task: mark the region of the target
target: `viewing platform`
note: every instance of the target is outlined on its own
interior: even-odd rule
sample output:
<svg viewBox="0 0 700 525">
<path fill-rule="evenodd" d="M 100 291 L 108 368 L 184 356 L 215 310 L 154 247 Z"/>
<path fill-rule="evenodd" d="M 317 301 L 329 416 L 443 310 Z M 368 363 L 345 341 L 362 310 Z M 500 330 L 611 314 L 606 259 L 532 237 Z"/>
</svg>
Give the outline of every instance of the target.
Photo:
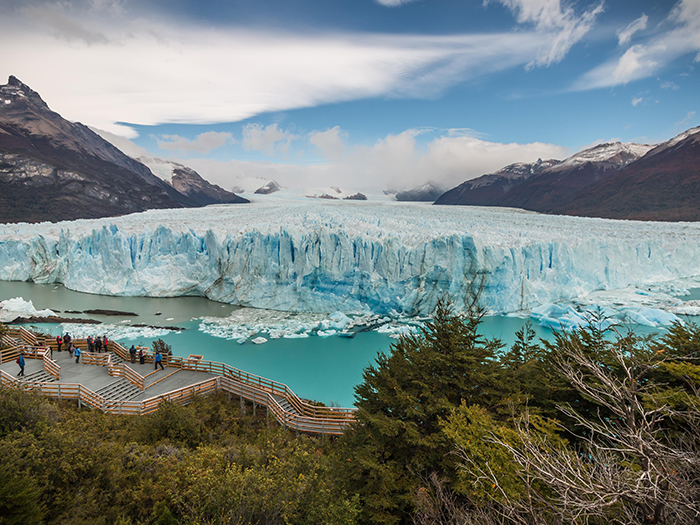
<svg viewBox="0 0 700 525">
<path fill-rule="evenodd" d="M 3 348 L 0 354 L 0 383 L 3 388 L 17 388 L 36 391 L 50 398 L 77 400 L 79 406 L 85 406 L 116 414 L 146 415 L 157 411 L 162 401 L 188 405 L 195 397 L 221 392 L 238 397 L 242 406 L 245 401 L 253 402 L 253 411 L 259 404 L 266 407 L 268 416 L 272 415 L 281 425 L 300 432 L 322 435 L 338 435 L 355 420 L 354 409 L 315 406 L 299 398 L 285 385 L 235 368 L 223 363 L 203 360 L 202 356 L 163 356 L 164 370 L 154 370 L 154 354 L 147 353 L 144 364 L 131 363 L 128 349 L 110 340 L 107 352 L 89 354 L 85 340 L 72 341 L 82 352 L 79 363 L 65 350 L 58 352 L 55 340 L 38 336 L 23 328 L 7 330 L 2 339 Z M 15 362 L 21 352 L 25 355 L 25 377 L 16 377 L 20 366 Z"/>
</svg>

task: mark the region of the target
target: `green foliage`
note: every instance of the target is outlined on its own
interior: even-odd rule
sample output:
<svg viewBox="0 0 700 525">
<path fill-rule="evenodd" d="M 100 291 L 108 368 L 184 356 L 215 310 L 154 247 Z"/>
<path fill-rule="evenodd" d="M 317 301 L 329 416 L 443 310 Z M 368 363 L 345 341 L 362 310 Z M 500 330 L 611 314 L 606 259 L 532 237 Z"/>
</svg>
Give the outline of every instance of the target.
<svg viewBox="0 0 700 525">
<path fill-rule="evenodd" d="M 376 365 L 364 370 L 362 383 L 356 389 L 358 424 L 347 440 L 344 465 L 351 487 L 361 495 L 365 521 L 376 523 L 393 523 L 410 513 L 418 476 L 434 471 L 449 477 L 454 475 L 455 457 L 449 453 L 454 446 L 439 424 L 462 402 L 490 404 L 503 396 L 496 379 L 499 365 L 495 358 L 496 352 L 502 346 L 500 341 L 483 339 L 478 330 L 484 311 L 474 310 L 465 317 L 454 314 L 448 301 L 440 300 L 434 318 L 416 335 L 405 336 L 393 345 L 391 356 L 379 354 Z"/>
<path fill-rule="evenodd" d="M 159 500 L 155 505 L 153 511 L 150 518 L 153 525 L 178 525 L 178 521 L 173 515 L 167 506 L 165 502 Z"/>
<path fill-rule="evenodd" d="M 161 478 L 161 492 L 168 499 L 170 507 L 176 510 L 187 523 L 244 523 L 353 524 L 358 506 L 333 487 L 330 462 L 316 446 L 315 440 L 303 439 L 288 441 L 280 432 L 261 432 L 253 450 L 229 449 L 205 447 L 173 464 L 168 476 Z"/>
<path fill-rule="evenodd" d="M 3 337 L 6 333 L 8 329 L 7 325 L 4 325 L 6 324 L 0 322 L 0 349 L 2 349 L 6 346 L 2 344 L 2 335 Z"/>
<path fill-rule="evenodd" d="M 41 432 L 57 415 L 51 406 L 46 404 L 44 399 L 34 393 L 8 389 L 0 389 L 0 438 L 14 431 L 25 430 L 29 432 Z"/>
<path fill-rule="evenodd" d="M 169 402 L 162 402 L 155 413 L 142 417 L 139 422 L 142 430 L 142 441 L 153 444 L 157 444 L 163 441 L 168 441 L 193 448 L 200 444 L 202 437 L 201 428 L 195 412 L 193 406 L 181 407 Z"/>
<path fill-rule="evenodd" d="M 123 524 L 150 523 L 254 523 L 262 516 L 265 523 L 354 523 L 358 510 L 357 502 L 346 494 L 333 468 L 332 456 L 317 439 L 296 436 L 279 428 L 267 429 L 264 418 L 241 417 L 237 401 L 233 403 L 224 395 L 198 399 L 188 407 L 169 405 L 150 417 L 115 416 L 76 407 L 74 403 L 59 403 L 24 392 L 0 390 L 0 417 L 24 423 L 7 425 L 0 439 L 0 491 L 5 507 L 0 508 L 0 523 Z"/>
<path fill-rule="evenodd" d="M 41 524 L 46 509 L 41 499 L 41 492 L 36 483 L 31 477 L 11 470 L 7 464 L 0 464 L 0 525 L 30 525 Z"/>
</svg>

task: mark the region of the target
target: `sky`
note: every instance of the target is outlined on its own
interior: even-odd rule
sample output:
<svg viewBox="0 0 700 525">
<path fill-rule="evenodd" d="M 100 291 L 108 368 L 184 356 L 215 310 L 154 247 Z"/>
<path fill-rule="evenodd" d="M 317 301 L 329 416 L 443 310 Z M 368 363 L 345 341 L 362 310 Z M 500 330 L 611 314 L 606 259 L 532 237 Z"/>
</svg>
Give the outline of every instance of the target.
<svg viewBox="0 0 700 525">
<path fill-rule="evenodd" d="M 128 153 L 173 160 L 193 168 L 210 181 L 229 189 L 250 178 L 274 179 L 286 187 L 323 187 L 335 185 L 354 190 L 405 189 L 431 180 L 447 188 L 515 162 L 566 157 L 586 147 L 608 141 L 658 143 L 700 123 L 700 0 L 112 0 L 0 0 L 0 80 L 14 74 L 65 118 L 91 126 Z"/>
</svg>

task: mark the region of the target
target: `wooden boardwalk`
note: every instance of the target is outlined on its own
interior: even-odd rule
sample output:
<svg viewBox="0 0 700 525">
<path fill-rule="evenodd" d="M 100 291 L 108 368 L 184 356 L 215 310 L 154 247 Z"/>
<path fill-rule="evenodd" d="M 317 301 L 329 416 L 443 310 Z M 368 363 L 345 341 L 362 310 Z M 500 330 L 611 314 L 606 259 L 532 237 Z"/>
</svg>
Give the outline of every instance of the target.
<svg viewBox="0 0 700 525">
<path fill-rule="evenodd" d="M 154 371 L 153 354 L 147 354 L 144 365 L 129 363 L 129 352 L 118 343 L 109 341 L 109 352 L 88 354 L 86 342 L 82 340 L 73 341 L 83 352 L 78 365 L 67 351 L 57 352 L 55 340 L 39 337 L 23 328 L 8 330 L 2 340 L 5 347 L 0 353 L 0 385 L 4 388 L 17 388 L 36 391 L 51 398 L 76 400 L 80 406 L 88 406 L 108 413 L 141 415 L 156 412 L 163 400 L 186 405 L 197 396 L 226 392 L 239 398 L 242 405 L 245 400 L 252 402 L 254 406 L 261 405 L 282 425 L 300 432 L 324 435 L 340 435 L 354 420 L 354 409 L 314 406 L 297 397 L 288 386 L 235 368 L 223 363 L 203 360 L 200 356 L 181 357 L 164 355 L 165 370 Z M 19 368 L 15 361 L 21 351 L 26 358 L 25 377 L 16 377 Z"/>
</svg>

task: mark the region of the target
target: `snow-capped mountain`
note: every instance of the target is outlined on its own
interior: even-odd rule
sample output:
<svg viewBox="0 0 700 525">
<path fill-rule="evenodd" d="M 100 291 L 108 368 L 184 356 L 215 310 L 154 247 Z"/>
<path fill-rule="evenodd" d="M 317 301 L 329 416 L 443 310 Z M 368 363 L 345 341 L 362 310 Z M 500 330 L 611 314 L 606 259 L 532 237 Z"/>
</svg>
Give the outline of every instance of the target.
<svg viewBox="0 0 700 525">
<path fill-rule="evenodd" d="M 700 126 L 689 130 L 655 147 L 638 160 L 630 163 L 599 184 L 571 200 L 567 205 L 567 213 L 576 215 L 647 220 L 686 221 L 700 221 Z"/>
<path fill-rule="evenodd" d="M 420 186 L 402 191 L 398 191 L 395 195 L 396 200 L 401 201 L 426 202 L 433 202 L 445 191 L 444 187 L 435 182 L 431 181 Z"/>
<path fill-rule="evenodd" d="M 184 165 L 175 162 L 148 156 L 141 156 L 136 159 L 147 166 L 158 177 L 169 184 L 180 193 L 189 197 L 199 204 L 204 205 L 224 203 L 248 203 L 248 200 L 225 190 L 218 186 L 210 183 L 204 179 L 194 170 Z"/>
<path fill-rule="evenodd" d="M 690 205 L 690 199 L 700 199 L 700 185 L 693 182 L 700 178 L 700 128 L 695 128 L 659 145 L 634 144 L 617 142 L 600 144 L 579 152 L 562 161 L 549 161 L 530 164 L 514 164 L 498 172 L 467 181 L 439 197 L 435 204 L 450 204 L 516 207 L 539 212 L 617 218 L 630 218 L 664 220 L 700 220 L 700 208 Z M 685 188 L 682 195 L 671 188 Z"/>
<path fill-rule="evenodd" d="M 569 157 L 557 165 L 551 167 L 555 170 L 562 170 L 567 168 L 580 166 L 587 163 L 606 164 L 614 168 L 621 168 L 643 156 L 654 147 L 653 145 L 632 143 L 611 142 L 613 143 L 603 143 L 581 151 Z"/>
<path fill-rule="evenodd" d="M 192 199 L 180 193 L 157 177 L 144 165 L 129 157 L 82 124 L 70 122 L 51 110 L 39 94 L 11 75 L 7 84 L 0 86 L 0 222 L 60 220 L 120 215 L 153 208 L 167 208 L 198 205 Z"/>
</svg>

